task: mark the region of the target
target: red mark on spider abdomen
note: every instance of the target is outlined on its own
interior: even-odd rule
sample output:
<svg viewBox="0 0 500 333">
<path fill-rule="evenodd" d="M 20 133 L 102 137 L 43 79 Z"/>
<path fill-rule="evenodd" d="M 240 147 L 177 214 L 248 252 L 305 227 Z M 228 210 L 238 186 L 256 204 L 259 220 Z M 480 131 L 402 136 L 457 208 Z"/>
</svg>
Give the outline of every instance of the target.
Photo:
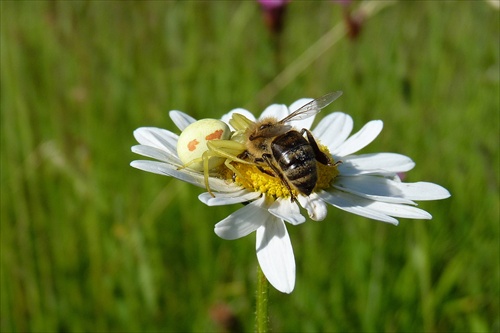
<svg viewBox="0 0 500 333">
<path fill-rule="evenodd" d="M 197 148 L 195 147 L 200 143 L 195 139 L 191 141 L 190 141 L 187 146 L 187 147 L 189 151 L 193 151 Z"/>
<path fill-rule="evenodd" d="M 205 139 L 208 140 L 220 139 L 222 137 L 223 131 L 221 128 L 220 130 L 216 130 L 216 131 L 206 136 Z"/>
</svg>

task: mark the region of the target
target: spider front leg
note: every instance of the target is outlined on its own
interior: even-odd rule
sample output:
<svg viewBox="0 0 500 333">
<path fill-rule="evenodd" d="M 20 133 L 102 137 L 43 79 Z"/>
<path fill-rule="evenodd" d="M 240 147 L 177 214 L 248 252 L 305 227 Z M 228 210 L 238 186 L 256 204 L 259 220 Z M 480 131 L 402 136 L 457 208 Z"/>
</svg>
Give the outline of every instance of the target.
<svg viewBox="0 0 500 333">
<path fill-rule="evenodd" d="M 204 177 L 205 185 L 208 191 L 212 197 L 216 197 L 215 196 L 210 189 L 208 179 L 209 181 L 209 169 L 208 160 L 211 156 L 215 156 L 221 158 L 225 158 L 224 165 L 241 179 L 244 179 L 243 175 L 230 163 L 235 162 L 246 164 L 254 164 L 237 157 L 246 150 L 245 146 L 241 143 L 235 141 L 227 140 L 213 140 L 206 143 L 208 150 L 202 155 L 204 167 Z"/>
<path fill-rule="evenodd" d="M 215 197 L 211 190 L 210 189 L 208 180 L 209 178 L 209 170 L 211 169 L 209 165 L 210 159 L 212 157 L 216 158 L 220 158 L 218 155 L 213 152 L 209 150 L 208 150 L 203 153 L 201 157 L 197 158 L 196 158 L 181 166 L 177 168 L 177 170 L 181 170 L 185 168 L 189 168 L 191 165 L 195 165 L 199 163 L 203 164 L 202 165 L 202 168 L 204 172 L 204 183 L 207 190 L 212 196 L 213 197 Z M 192 168 L 193 170 L 198 171 L 198 168 Z"/>
</svg>

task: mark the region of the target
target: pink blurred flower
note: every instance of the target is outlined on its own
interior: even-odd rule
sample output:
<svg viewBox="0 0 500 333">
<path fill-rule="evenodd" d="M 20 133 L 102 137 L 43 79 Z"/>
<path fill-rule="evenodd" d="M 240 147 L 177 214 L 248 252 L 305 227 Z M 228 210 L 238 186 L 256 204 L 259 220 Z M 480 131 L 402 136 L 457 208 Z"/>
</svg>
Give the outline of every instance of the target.
<svg viewBox="0 0 500 333">
<path fill-rule="evenodd" d="M 351 5 L 349 4 L 353 1 L 351 0 L 332 0 L 332 1 L 341 5 L 346 6 Z"/>
<path fill-rule="evenodd" d="M 279 7 L 283 7 L 291 0 L 257 0 L 265 10 L 270 10 Z"/>
</svg>

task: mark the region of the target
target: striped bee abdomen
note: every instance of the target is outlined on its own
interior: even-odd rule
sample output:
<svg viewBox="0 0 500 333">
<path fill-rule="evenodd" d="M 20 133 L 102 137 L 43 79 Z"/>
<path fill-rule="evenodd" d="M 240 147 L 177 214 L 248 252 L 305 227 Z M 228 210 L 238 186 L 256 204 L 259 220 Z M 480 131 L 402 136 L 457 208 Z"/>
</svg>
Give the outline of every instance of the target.
<svg viewBox="0 0 500 333">
<path fill-rule="evenodd" d="M 275 138 L 271 145 L 272 153 L 274 158 L 284 177 L 301 193 L 308 195 L 312 192 L 317 182 L 317 169 L 314 151 L 308 141 L 297 131 L 293 130 Z"/>
</svg>

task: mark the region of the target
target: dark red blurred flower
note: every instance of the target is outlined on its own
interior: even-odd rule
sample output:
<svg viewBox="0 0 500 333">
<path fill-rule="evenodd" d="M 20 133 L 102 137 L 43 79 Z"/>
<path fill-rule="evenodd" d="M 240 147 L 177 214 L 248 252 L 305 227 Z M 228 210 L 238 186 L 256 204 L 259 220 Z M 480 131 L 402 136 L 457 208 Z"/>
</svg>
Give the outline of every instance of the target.
<svg viewBox="0 0 500 333">
<path fill-rule="evenodd" d="M 267 27 L 273 34 L 279 34 L 283 29 L 284 16 L 286 7 L 290 0 L 257 0 L 261 7 L 263 11 L 264 20 Z"/>
<path fill-rule="evenodd" d="M 219 303 L 212 306 L 209 311 L 211 318 L 221 331 L 222 332 L 230 332 L 228 333 L 237 332 L 242 332 L 242 325 L 240 321 L 231 308 L 227 304 L 223 303 Z"/>
<path fill-rule="evenodd" d="M 353 12 L 351 8 L 352 0 L 333 0 L 333 2 L 338 4 L 342 6 L 343 12 L 343 17 L 346 27 L 348 35 L 351 39 L 355 39 L 361 31 L 362 25 L 364 21 L 364 16 L 358 11 Z"/>
</svg>

